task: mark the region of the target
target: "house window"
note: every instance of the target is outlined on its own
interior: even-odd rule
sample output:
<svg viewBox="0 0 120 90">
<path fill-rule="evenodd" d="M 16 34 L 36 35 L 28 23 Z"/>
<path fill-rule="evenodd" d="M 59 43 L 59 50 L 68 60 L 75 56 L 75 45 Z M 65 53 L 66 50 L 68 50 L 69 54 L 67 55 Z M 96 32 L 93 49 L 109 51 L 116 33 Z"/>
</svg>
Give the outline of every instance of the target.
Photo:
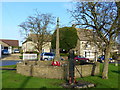
<svg viewBox="0 0 120 90">
<path fill-rule="evenodd" d="M 87 51 L 87 53 L 85 50 L 85 57 L 90 58 L 94 58 L 94 52 Z"/>
<path fill-rule="evenodd" d="M 90 42 L 87 42 L 85 46 L 86 48 L 90 48 Z"/>
<path fill-rule="evenodd" d="M 91 46 L 88 44 L 87 43 L 86 48 L 89 48 Z"/>
</svg>

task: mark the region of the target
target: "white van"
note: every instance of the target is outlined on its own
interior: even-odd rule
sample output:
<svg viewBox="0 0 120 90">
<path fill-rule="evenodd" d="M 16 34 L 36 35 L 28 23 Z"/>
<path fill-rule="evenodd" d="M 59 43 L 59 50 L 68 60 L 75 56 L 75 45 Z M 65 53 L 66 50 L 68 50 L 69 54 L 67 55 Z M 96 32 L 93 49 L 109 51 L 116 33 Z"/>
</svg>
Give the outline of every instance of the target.
<svg viewBox="0 0 120 90">
<path fill-rule="evenodd" d="M 50 53 L 45 52 L 41 54 L 40 57 L 41 60 L 46 60 L 44 61 L 49 60 L 53 60 L 55 56 L 55 54 L 51 53 Z"/>
</svg>

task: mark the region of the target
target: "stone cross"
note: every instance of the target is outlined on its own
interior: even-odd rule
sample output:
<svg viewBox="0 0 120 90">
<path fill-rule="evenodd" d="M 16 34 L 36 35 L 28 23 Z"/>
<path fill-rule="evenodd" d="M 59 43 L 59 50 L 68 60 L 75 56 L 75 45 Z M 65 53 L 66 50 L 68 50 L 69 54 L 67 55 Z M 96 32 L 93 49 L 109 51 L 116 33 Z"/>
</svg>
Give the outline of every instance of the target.
<svg viewBox="0 0 120 90">
<path fill-rule="evenodd" d="M 54 61 L 55 59 L 55 61 L 60 60 L 60 59 L 59 46 L 59 18 L 57 18 L 57 26 L 56 39 L 56 53 Z"/>
</svg>

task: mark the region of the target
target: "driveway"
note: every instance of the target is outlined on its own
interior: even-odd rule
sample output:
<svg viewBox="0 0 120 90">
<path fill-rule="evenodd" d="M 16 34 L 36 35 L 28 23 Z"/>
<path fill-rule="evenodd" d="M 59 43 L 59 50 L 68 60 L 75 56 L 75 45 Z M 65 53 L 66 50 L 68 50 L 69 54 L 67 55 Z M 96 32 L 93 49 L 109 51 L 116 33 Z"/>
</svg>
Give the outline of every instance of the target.
<svg viewBox="0 0 120 90">
<path fill-rule="evenodd" d="M 0 66 L 5 66 L 10 65 L 14 65 L 23 60 L 0 60 Z"/>
</svg>

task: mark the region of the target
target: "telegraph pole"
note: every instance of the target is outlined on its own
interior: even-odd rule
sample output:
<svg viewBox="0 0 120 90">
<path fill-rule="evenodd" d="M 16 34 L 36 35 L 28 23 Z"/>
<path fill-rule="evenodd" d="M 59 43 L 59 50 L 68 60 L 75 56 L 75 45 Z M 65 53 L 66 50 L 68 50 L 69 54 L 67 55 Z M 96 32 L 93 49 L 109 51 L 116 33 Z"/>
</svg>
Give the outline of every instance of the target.
<svg viewBox="0 0 120 90">
<path fill-rule="evenodd" d="M 60 56 L 59 47 L 59 16 L 57 19 L 57 26 L 56 39 L 56 53 L 54 61 L 55 59 L 55 61 L 60 60 Z"/>
</svg>

